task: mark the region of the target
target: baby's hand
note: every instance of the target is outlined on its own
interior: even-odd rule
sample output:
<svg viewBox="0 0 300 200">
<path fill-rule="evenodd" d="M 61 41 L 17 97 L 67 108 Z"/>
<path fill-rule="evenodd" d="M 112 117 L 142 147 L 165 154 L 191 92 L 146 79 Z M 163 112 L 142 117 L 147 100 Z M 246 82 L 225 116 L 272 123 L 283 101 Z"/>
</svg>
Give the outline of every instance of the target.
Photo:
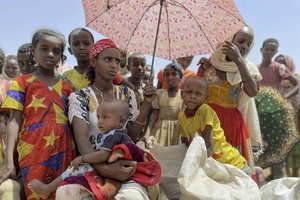
<svg viewBox="0 0 300 200">
<path fill-rule="evenodd" d="M 83 156 L 82 155 L 77 157 L 70 163 L 71 167 L 71 168 L 75 169 L 79 169 L 78 168 L 81 163 L 83 163 Z"/>
<path fill-rule="evenodd" d="M 153 86 L 151 81 L 150 83 L 149 83 L 143 88 L 144 94 L 144 101 L 147 101 L 148 103 L 152 103 L 152 102 L 155 98 L 157 94 L 156 88 L 154 87 Z"/>
</svg>

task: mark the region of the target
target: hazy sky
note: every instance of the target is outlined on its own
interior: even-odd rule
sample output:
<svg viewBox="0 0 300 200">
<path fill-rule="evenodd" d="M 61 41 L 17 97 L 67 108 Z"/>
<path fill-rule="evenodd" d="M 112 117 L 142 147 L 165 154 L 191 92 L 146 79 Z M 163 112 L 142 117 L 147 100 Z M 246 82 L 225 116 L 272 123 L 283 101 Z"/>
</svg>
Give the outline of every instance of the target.
<svg viewBox="0 0 300 200">
<path fill-rule="evenodd" d="M 0 46 L 7 54 L 11 53 L 15 54 L 19 46 L 24 43 L 31 41 L 32 34 L 39 28 L 52 28 L 62 33 L 67 37 L 70 31 L 75 28 L 85 26 L 84 14 L 81 1 L 79 0 L 0 0 L 0 7 L 1 9 L 0 16 L 2 24 L 0 31 Z M 261 55 L 260 50 L 263 40 L 269 37 L 274 37 L 278 39 L 280 43 L 279 49 L 279 53 L 290 55 L 295 60 L 296 65 L 300 63 L 300 25 L 299 21 L 300 17 L 300 0 L 234 0 L 237 6 L 246 23 L 254 28 L 255 34 L 255 44 L 249 56 L 250 60 L 257 64 L 261 62 Z M 156 72 L 160 68 L 166 65 L 169 61 L 159 59 L 155 60 Z M 196 56 L 192 62 L 191 69 L 197 71 L 196 64 L 201 56 Z M 68 56 L 68 61 L 72 66 L 76 65 L 76 60 L 66 52 L 64 53 Z M 93 31 L 96 40 L 104 37 Z M 147 60 L 150 65 L 151 59 L 148 55 Z M 296 70 L 300 73 L 300 67 Z"/>
</svg>

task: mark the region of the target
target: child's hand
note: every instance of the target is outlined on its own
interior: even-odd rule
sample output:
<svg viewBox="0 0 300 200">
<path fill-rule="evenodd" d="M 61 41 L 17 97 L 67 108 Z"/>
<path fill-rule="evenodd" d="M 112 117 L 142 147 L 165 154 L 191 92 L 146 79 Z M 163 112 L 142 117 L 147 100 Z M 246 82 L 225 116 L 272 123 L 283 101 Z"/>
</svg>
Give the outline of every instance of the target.
<svg viewBox="0 0 300 200">
<path fill-rule="evenodd" d="M 240 51 L 236 45 L 230 42 L 226 41 L 225 42 L 222 48 L 222 52 L 228 57 L 230 58 L 230 60 L 236 63 L 239 60 L 237 59 L 242 57 Z"/>
<path fill-rule="evenodd" d="M 207 158 L 212 157 L 213 157 L 213 148 L 211 147 L 209 148 L 207 148 Z"/>
<path fill-rule="evenodd" d="M 258 151 L 262 148 L 260 146 L 256 146 L 252 145 L 252 149 L 253 153 L 259 152 Z"/>
<path fill-rule="evenodd" d="M 202 69 L 206 69 L 210 68 L 211 64 L 208 58 L 204 57 L 203 57 L 198 61 L 197 66 L 204 68 Z"/>
<path fill-rule="evenodd" d="M 251 175 L 252 173 L 250 168 L 247 163 L 246 161 L 245 163 L 241 170 L 248 175 Z"/>
<path fill-rule="evenodd" d="M 79 169 L 78 168 L 81 163 L 83 163 L 83 156 L 82 155 L 77 157 L 70 163 L 71 167 L 71 168 L 75 169 Z"/>
<path fill-rule="evenodd" d="M 14 165 L 8 165 L 6 162 L 0 169 L 0 185 L 6 180 L 10 178 L 15 179 L 13 180 L 17 180 L 16 177 L 16 169 Z"/>
<path fill-rule="evenodd" d="M 146 143 L 146 147 L 149 149 L 153 148 L 154 144 L 155 144 L 155 140 L 156 140 L 154 136 L 149 136 L 148 138 L 147 136 Z"/>
<path fill-rule="evenodd" d="M 152 102 L 155 98 L 157 94 L 155 86 L 154 88 L 151 82 L 150 82 L 143 88 L 144 92 L 144 101 L 147 101 L 148 103 L 152 103 Z"/>
<path fill-rule="evenodd" d="M 187 147 L 188 147 L 190 143 L 188 139 L 186 138 L 188 137 L 185 137 L 181 136 L 181 143 L 185 143 Z"/>
</svg>

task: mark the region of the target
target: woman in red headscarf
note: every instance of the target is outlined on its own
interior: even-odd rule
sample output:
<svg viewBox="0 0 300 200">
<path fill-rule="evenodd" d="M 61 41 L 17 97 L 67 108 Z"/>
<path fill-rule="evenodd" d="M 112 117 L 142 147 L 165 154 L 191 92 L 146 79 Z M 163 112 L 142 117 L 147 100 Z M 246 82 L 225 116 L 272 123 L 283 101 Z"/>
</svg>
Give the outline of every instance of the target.
<svg viewBox="0 0 300 200">
<path fill-rule="evenodd" d="M 127 126 L 128 134 L 135 143 L 139 138 L 143 137 L 142 132 L 144 128 L 147 114 L 151 107 L 151 104 L 156 95 L 156 90 L 153 86 L 149 84 L 144 87 L 144 101 L 139 111 L 138 109 L 134 91 L 123 85 L 118 86 L 113 84 L 113 81 L 120 67 L 120 51 L 111 39 L 102 39 L 94 44 L 90 52 L 91 62 L 91 67 L 88 75 L 90 82 L 89 86 L 71 94 L 69 98 L 70 102 L 69 111 L 69 119 L 73 129 L 78 149 L 81 154 L 85 154 L 94 152 L 99 142 L 98 134 L 96 109 L 101 102 L 108 101 L 115 99 L 122 99 L 128 103 L 130 110 L 130 114 Z M 121 160 L 112 164 L 97 164 L 92 166 L 103 176 L 112 178 L 123 182 L 119 191 L 115 199 L 148 199 L 147 193 L 144 187 L 137 183 L 132 181 L 125 181 L 133 175 L 136 167 L 136 161 Z"/>
</svg>

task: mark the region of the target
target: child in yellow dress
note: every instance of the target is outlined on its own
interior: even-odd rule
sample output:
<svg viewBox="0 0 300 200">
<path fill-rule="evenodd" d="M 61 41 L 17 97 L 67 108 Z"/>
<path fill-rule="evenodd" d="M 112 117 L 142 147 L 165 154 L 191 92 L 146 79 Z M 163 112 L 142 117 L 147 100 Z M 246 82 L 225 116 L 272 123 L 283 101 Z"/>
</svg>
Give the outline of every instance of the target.
<svg viewBox="0 0 300 200">
<path fill-rule="evenodd" d="M 233 147 L 227 142 L 225 137 L 224 132 L 220 125 L 220 122 L 214 110 L 210 106 L 206 104 L 208 84 L 204 78 L 198 77 L 190 77 L 184 82 L 183 86 L 182 97 L 185 108 L 184 110 L 180 112 L 178 116 L 181 130 L 181 135 L 190 143 L 194 137 L 196 133 L 203 137 L 206 145 L 208 157 L 212 156 L 214 159 L 223 164 L 230 164 L 240 169 L 246 173 L 246 174 L 251 175 L 250 169 L 248 166 L 244 157 L 240 155 L 239 151 Z"/>
</svg>

